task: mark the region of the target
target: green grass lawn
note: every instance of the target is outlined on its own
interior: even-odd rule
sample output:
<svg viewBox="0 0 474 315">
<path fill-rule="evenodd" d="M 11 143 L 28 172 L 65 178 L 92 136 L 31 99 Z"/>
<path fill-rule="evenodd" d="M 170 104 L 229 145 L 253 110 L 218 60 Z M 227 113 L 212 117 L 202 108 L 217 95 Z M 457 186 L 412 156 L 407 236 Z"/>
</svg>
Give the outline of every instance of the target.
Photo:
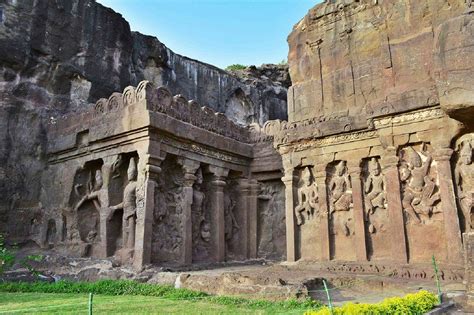
<svg viewBox="0 0 474 315">
<path fill-rule="evenodd" d="M 303 308 L 299 309 L 283 310 L 276 305 L 274 307 L 267 305 L 260 308 L 219 304 L 197 298 L 193 300 L 174 299 L 148 296 L 126 296 L 94 295 L 93 304 L 93 313 L 96 314 L 303 314 L 307 309 Z M 88 295 L 79 293 L 10 293 L 0 292 L 0 314 L 88 314 Z"/>
</svg>

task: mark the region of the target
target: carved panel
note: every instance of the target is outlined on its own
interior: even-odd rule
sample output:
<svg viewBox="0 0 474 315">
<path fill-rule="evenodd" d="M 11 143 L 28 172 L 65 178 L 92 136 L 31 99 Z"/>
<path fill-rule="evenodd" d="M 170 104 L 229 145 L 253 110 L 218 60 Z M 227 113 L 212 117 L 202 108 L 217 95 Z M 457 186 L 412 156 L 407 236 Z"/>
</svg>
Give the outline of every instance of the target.
<svg viewBox="0 0 474 315">
<path fill-rule="evenodd" d="M 319 210 L 318 203 L 318 189 L 313 177 L 310 167 L 306 167 L 301 171 L 300 180 L 298 185 L 297 196 L 297 203 L 295 209 L 294 209 L 296 220 L 297 225 L 301 225 L 310 220 L 316 215 L 318 215 Z"/>
<path fill-rule="evenodd" d="M 455 181 L 457 193 L 457 198 L 460 210 L 461 208 L 460 214 L 463 232 L 471 232 L 474 228 L 474 167 L 473 158 L 474 134 L 468 134 L 459 139 L 456 144 L 456 163 L 454 167 L 455 173 Z"/>
<path fill-rule="evenodd" d="M 183 186 L 184 173 L 181 166 L 177 164 L 175 156 L 168 155 L 161 165 L 162 172 L 158 178 L 155 194 L 155 204 L 153 220 L 152 237 L 152 262 L 167 262 L 174 263 L 179 262 L 184 245 L 183 236 L 184 223 L 183 212 L 184 199 Z"/>
<path fill-rule="evenodd" d="M 284 184 L 280 181 L 262 182 L 260 192 L 258 196 L 258 220 L 257 229 L 258 257 L 261 257 L 271 259 L 284 259 L 286 251 L 286 237 L 285 214 L 285 189 Z"/>
<path fill-rule="evenodd" d="M 355 232 L 354 225 L 353 209 L 352 188 L 350 178 L 345 161 L 339 161 L 328 166 L 328 171 L 327 184 L 328 192 L 329 214 L 330 242 L 332 259 L 345 260 L 352 260 L 354 257 L 354 243 L 353 241 Z"/>
<path fill-rule="evenodd" d="M 364 160 L 363 165 L 363 182 L 365 226 L 368 255 L 369 259 L 390 258 L 390 247 L 386 245 L 390 243 L 390 236 L 388 233 L 389 219 L 387 210 L 386 187 L 384 176 L 382 174 L 380 164 L 380 158 L 373 157 L 373 158 Z"/>
<path fill-rule="evenodd" d="M 399 154 L 400 160 L 399 169 L 401 185 L 401 193 L 402 205 L 404 213 L 408 245 L 409 262 L 425 262 L 429 260 L 435 252 L 437 259 L 442 261 L 446 259 L 446 248 L 445 233 L 442 210 L 440 202 L 440 197 L 436 164 L 432 158 L 432 149 L 430 144 L 426 143 L 419 143 L 406 146 L 400 149 Z"/>
</svg>

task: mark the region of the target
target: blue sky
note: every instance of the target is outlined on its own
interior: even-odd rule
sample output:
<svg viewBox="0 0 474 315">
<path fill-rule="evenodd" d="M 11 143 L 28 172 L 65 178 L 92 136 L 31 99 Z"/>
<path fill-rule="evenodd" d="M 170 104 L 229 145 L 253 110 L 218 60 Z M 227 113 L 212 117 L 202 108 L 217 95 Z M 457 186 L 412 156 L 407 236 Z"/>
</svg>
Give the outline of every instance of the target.
<svg viewBox="0 0 474 315">
<path fill-rule="evenodd" d="M 177 53 L 223 68 L 231 64 L 258 65 L 265 63 L 277 63 L 287 58 L 288 48 L 286 39 L 292 28 L 319 0 L 143 0 L 139 1 L 131 0 L 97 0 L 102 4 L 113 9 L 121 14 L 130 24 L 132 30 L 155 36 L 162 42 Z"/>
</svg>

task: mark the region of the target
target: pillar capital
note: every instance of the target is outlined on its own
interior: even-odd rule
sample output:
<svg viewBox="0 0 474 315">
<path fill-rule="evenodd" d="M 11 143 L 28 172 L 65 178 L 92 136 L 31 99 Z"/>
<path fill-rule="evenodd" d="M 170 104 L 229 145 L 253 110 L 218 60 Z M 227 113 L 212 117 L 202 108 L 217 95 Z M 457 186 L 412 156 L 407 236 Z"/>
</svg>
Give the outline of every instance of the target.
<svg viewBox="0 0 474 315">
<path fill-rule="evenodd" d="M 177 161 L 179 165 L 181 165 L 182 168 L 184 172 L 184 179 L 183 183 L 184 187 L 192 187 L 197 178 L 196 173 L 200 165 L 200 162 L 186 158 L 182 157 L 179 157 Z"/>
</svg>

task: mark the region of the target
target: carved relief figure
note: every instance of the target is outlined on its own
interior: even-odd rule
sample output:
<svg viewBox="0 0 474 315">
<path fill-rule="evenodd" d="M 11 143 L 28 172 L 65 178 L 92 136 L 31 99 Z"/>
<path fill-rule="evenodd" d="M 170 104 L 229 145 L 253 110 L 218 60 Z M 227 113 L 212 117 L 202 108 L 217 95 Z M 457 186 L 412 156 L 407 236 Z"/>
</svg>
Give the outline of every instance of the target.
<svg viewBox="0 0 474 315">
<path fill-rule="evenodd" d="M 331 200 L 330 207 L 330 213 L 337 211 L 346 211 L 350 210 L 352 202 L 352 195 L 347 191 L 351 189 L 351 185 L 349 175 L 347 174 L 346 161 L 341 161 L 336 165 L 335 172 L 330 180 L 329 187 Z"/>
<path fill-rule="evenodd" d="M 372 224 L 370 219 L 372 215 L 374 215 L 377 210 L 382 209 L 386 209 L 385 200 L 386 202 L 385 183 L 384 178 L 380 170 L 380 166 L 376 158 L 372 158 L 368 164 L 368 174 L 366 179 L 364 183 L 365 207 L 367 214 L 367 221 L 370 223 L 368 228 L 370 233 L 375 233 L 375 226 Z"/>
<path fill-rule="evenodd" d="M 207 231 L 204 233 L 206 236 L 204 239 L 201 234 L 206 227 L 206 222 L 203 208 L 204 204 L 205 195 L 202 190 L 203 178 L 201 167 L 196 172 L 196 180 L 193 187 L 193 202 L 191 208 L 192 213 L 193 231 L 193 242 L 196 242 L 200 237 L 205 241 L 205 239 L 210 239 L 210 234 L 208 238 L 207 236 Z M 209 228 L 210 231 L 210 225 Z"/>
<path fill-rule="evenodd" d="M 303 169 L 301 176 L 301 185 L 298 190 L 298 204 L 295 209 L 295 213 L 296 219 L 298 225 L 303 225 L 303 214 L 307 215 L 306 216 L 307 220 L 310 220 L 311 218 L 317 210 L 318 198 L 318 192 L 316 184 L 313 180 L 309 166 Z"/>
<path fill-rule="evenodd" d="M 111 207 L 111 211 L 108 217 L 109 221 L 112 217 L 114 212 L 119 209 L 123 209 L 122 228 L 122 236 L 123 248 L 130 249 L 134 249 L 135 239 L 136 214 L 137 202 L 136 204 L 137 177 L 137 168 L 136 163 L 134 158 L 131 158 L 129 164 L 128 171 L 127 169 L 128 182 L 124 190 L 123 197 L 123 201 L 119 204 Z"/>
<path fill-rule="evenodd" d="M 424 150 L 424 144 L 421 154 L 427 158 L 423 161 L 420 155 L 411 147 L 404 148 L 402 151 L 402 163 L 400 167 L 400 178 L 404 185 L 402 203 L 404 210 L 411 219 L 418 223 L 422 223 L 431 218 L 434 213 L 434 206 L 439 202 L 440 198 L 439 193 L 436 192 L 437 186 L 429 174 L 432 158 L 430 154 Z"/>
<path fill-rule="evenodd" d="M 458 197 L 465 222 L 465 231 L 468 232 L 473 229 L 473 223 L 472 219 L 474 207 L 474 165 L 472 159 L 472 144 L 468 141 L 462 141 L 461 148 L 459 155 L 459 159 L 455 171 L 455 176 L 458 193 Z"/>
<path fill-rule="evenodd" d="M 234 212 L 236 204 L 235 200 L 229 196 L 227 194 L 225 197 L 224 215 L 225 223 L 224 230 L 225 228 L 225 240 L 230 242 L 233 238 L 235 234 L 240 228 L 235 216 Z"/>
<path fill-rule="evenodd" d="M 109 207 L 108 194 L 107 188 L 103 184 L 102 170 L 96 170 L 94 184 L 89 180 L 88 187 L 88 193 L 84 196 L 81 199 L 75 206 L 74 211 L 77 213 L 79 209 L 86 201 L 91 200 L 94 206 L 99 213 L 100 220 L 107 217 L 110 211 Z M 96 222 L 95 229 L 89 231 L 87 237 L 87 241 L 90 243 L 96 242 L 95 241 L 100 224 L 100 222 Z"/>
<path fill-rule="evenodd" d="M 345 161 L 340 161 L 335 167 L 335 171 L 330 180 L 328 186 L 330 198 L 330 218 L 332 218 L 336 212 L 341 212 L 350 211 L 352 208 L 352 201 L 351 184 Z M 342 228 L 346 236 L 348 236 L 353 232 L 349 223 L 349 220 L 345 220 L 344 222 L 339 222 L 340 228 Z"/>
</svg>

